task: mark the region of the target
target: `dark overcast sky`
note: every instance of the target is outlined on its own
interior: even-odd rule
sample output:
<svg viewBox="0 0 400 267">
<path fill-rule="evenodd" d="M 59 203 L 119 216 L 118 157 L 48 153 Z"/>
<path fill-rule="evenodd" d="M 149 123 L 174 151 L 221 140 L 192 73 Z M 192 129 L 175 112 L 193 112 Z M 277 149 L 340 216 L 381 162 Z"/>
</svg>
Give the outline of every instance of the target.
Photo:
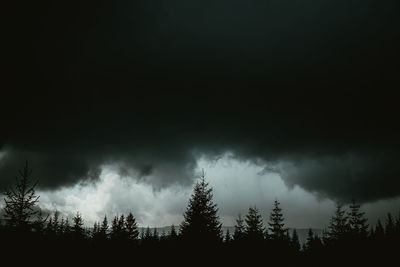
<svg viewBox="0 0 400 267">
<path fill-rule="evenodd" d="M 3 65 L 6 69 L 0 96 L 0 150 L 3 154 L 0 163 L 0 186 L 9 184 L 25 159 L 31 161 L 42 188 L 53 189 L 72 184 L 83 179 L 97 179 L 102 164 L 116 164 L 121 174 L 139 173 L 143 178 L 156 172 L 163 174 L 150 182 L 156 187 L 164 187 L 174 184 L 190 185 L 193 169 L 199 156 L 214 157 L 229 151 L 239 160 L 249 160 L 278 172 L 288 187 L 298 185 L 308 191 L 322 194 L 334 199 L 347 200 L 353 197 L 366 202 L 400 196 L 399 100 L 394 93 L 399 89 L 400 5 L 399 0 L 328 0 L 324 1 L 256 0 L 138 0 L 129 1 L 14 1 L 5 5 L 3 12 L 5 29 L 2 34 L 5 44 Z"/>
</svg>

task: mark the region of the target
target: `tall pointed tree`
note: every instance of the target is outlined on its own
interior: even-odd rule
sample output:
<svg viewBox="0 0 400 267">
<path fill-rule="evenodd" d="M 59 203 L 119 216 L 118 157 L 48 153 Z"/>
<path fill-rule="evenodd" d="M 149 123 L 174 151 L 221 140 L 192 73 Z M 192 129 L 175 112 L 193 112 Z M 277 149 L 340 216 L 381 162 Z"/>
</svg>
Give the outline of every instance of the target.
<svg viewBox="0 0 400 267">
<path fill-rule="evenodd" d="M 262 217 L 256 207 L 250 207 L 247 214 L 245 219 L 246 225 L 245 229 L 246 237 L 250 242 L 259 242 L 263 240 L 264 238 L 264 229 L 262 219 Z"/>
<path fill-rule="evenodd" d="M 285 239 L 285 234 L 287 230 L 284 226 L 284 218 L 282 213 L 282 209 L 279 207 L 280 203 L 276 199 L 269 219 L 269 225 L 270 237 L 274 240 L 281 240 Z"/>
<path fill-rule="evenodd" d="M 83 219 L 80 214 L 81 213 L 77 212 L 73 219 L 74 225 L 73 223 L 72 232 L 74 237 L 78 239 L 82 239 L 85 238 L 85 229 L 83 228 L 84 222 L 83 224 Z"/>
<path fill-rule="evenodd" d="M 390 235 L 390 236 L 394 234 L 395 228 L 395 223 L 393 217 L 391 213 L 388 213 L 387 215 L 385 227 L 385 233 L 386 235 Z"/>
<path fill-rule="evenodd" d="M 368 229 L 367 218 L 365 218 L 365 213 L 360 211 L 360 205 L 356 204 L 354 200 L 351 201 L 353 202 L 349 205 L 350 210 L 348 214 L 349 219 L 348 224 L 349 222 L 349 229 L 353 237 L 367 237 L 368 233 Z"/>
<path fill-rule="evenodd" d="M 125 221 L 125 225 L 127 237 L 130 240 L 137 240 L 139 235 L 139 233 L 136 221 L 132 213 L 129 213 Z"/>
<path fill-rule="evenodd" d="M 311 254 L 316 253 L 323 247 L 322 242 L 320 238 L 316 235 L 314 235 L 314 233 L 311 228 L 308 231 L 308 233 L 306 241 L 303 247 L 304 252 Z"/>
<path fill-rule="evenodd" d="M 232 241 L 232 237 L 228 228 L 225 234 L 224 241 L 227 245 L 228 244 Z"/>
<path fill-rule="evenodd" d="M 39 198 L 35 192 L 35 186 L 37 185 L 37 181 L 32 183 L 31 179 L 32 169 L 30 169 L 28 165 L 28 161 L 27 160 L 23 169 L 18 171 L 18 175 L 16 178 L 16 183 L 14 187 L 7 188 L 4 193 L 5 197 L 4 200 L 5 204 L 4 211 L 4 216 L 7 221 L 7 224 L 13 227 L 16 227 L 20 229 L 27 229 L 32 221 L 33 217 L 39 214 L 38 208 L 36 209 Z"/>
<path fill-rule="evenodd" d="M 99 239 L 104 240 L 106 240 L 108 237 L 108 230 L 109 226 L 108 225 L 108 221 L 106 215 L 105 215 L 99 230 Z"/>
<path fill-rule="evenodd" d="M 374 233 L 374 237 L 375 239 L 380 241 L 384 238 L 385 232 L 385 231 L 380 219 L 378 219 L 377 222 Z"/>
<path fill-rule="evenodd" d="M 234 241 L 240 241 L 244 239 L 245 237 L 245 233 L 246 229 L 245 227 L 245 223 L 241 216 L 241 214 L 239 214 L 237 220 L 236 218 L 236 223 L 234 227 L 234 232 L 233 237 Z"/>
<path fill-rule="evenodd" d="M 346 237 L 349 232 L 348 216 L 347 218 L 346 213 L 346 212 L 343 208 L 343 206 L 339 203 L 337 203 L 335 213 L 332 217 L 328 228 L 327 236 L 329 241 L 337 241 L 342 240 Z"/>
<path fill-rule="evenodd" d="M 293 229 L 292 236 L 290 240 L 290 246 L 292 250 L 296 253 L 300 252 L 300 243 L 298 235 L 296 229 Z"/>
<path fill-rule="evenodd" d="M 213 190 L 205 180 L 205 174 L 203 170 L 201 177 L 201 181 L 197 182 L 187 208 L 184 214 L 184 220 L 180 226 L 180 233 L 183 239 L 199 242 L 220 242 L 222 239 L 222 232 L 221 227 L 222 225 L 219 220 L 217 213 L 218 212 L 217 205 L 213 203 Z"/>
<path fill-rule="evenodd" d="M 175 240 L 177 237 L 177 232 L 176 232 L 174 224 L 172 224 L 171 227 L 169 234 L 169 238 L 172 240 Z"/>
</svg>

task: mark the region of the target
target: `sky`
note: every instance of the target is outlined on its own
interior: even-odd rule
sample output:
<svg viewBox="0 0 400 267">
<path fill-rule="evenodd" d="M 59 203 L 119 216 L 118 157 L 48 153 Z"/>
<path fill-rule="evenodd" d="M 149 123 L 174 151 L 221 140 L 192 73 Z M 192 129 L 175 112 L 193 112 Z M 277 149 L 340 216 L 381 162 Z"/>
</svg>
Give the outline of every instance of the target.
<svg viewBox="0 0 400 267">
<path fill-rule="evenodd" d="M 400 206 L 398 101 L 396 95 L 399 83 L 400 36 L 399 2 L 394 0 L 308 1 L 282 0 L 168 0 L 133 1 L 88 1 L 7 3 L 5 7 L 7 26 L 4 33 L 6 70 L 1 92 L 0 119 L 0 187 L 12 186 L 16 172 L 28 159 L 37 180 L 43 208 L 60 210 L 69 215 L 79 209 L 87 220 L 96 220 L 105 215 L 132 211 L 143 225 L 179 224 L 200 169 L 204 168 L 214 191 L 223 223 L 232 226 L 234 217 L 256 204 L 266 217 L 275 198 L 281 200 L 289 225 L 296 227 L 324 227 L 336 202 L 348 203 L 353 198 L 363 205 L 373 220 L 389 211 L 396 213 Z"/>
</svg>

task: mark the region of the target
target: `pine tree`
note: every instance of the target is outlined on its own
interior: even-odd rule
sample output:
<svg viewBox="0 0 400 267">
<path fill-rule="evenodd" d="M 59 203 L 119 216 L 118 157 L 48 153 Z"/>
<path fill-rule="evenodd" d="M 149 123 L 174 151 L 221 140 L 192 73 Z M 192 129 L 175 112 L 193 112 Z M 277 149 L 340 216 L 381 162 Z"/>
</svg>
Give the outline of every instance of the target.
<svg viewBox="0 0 400 267">
<path fill-rule="evenodd" d="M 145 238 L 145 231 L 143 227 L 140 232 L 140 238 L 141 242 L 143 242 Z"/>
<path fill-rule="evenodd" d="M 117 216 L 116 215 L 113 219 L 111 227 L 110 236 L 110 237 L 112 240 L 116 240 L 120 239 L 121 235 L 121 231 L 122 231 L 119 217 Z"/>
<path fill-rule="evenodd" d="M 330 224 L 328 228 L 328 240 L 332 241 L 336 242 L 334 241 L 344 240 L 349 232 L 348 217 L 346 216 L 346 212 L 341 204 L 337 203 L 335 213 L 332 217 L 330 221 Z"/>
<path fill-rule="evenodd" d="M 151 231 L 149 225 L 146 229 L 145 233 L 144 234 L 144 240 L 151 240 L 152 238 L 152 236 Z"/>
<path fill-rule="evenodd" d="M 130 240 L 137 240 L 139 235 L 139 234 L 136 221 L 132 213 L 129 213 L 127 217 L 125 222 L 125 226 L 127 237 Z"/>
<path fill-rule="evenodd" d="M 313 248 L 314 234 L 311 228 L 308 231 L 306 242 L 304 246 L 304 251 L 312 251 Z"/>
<path fill-rule="evenodd" d="M 52 236 L 54 234 L 53 223 L 53 218 L 50 217 L 48 221 L 46 226 L 45 233 L 48 236 Z"/>
<path fill-rule="evenodd" d="M 163 229 L 161 233 L 160 238 L 159 238 L 161 243 L 164 243 L 167 239 L 167 235 L 164 229 Z"/>
<path fill-rule="evenodd" d="M 63 218 L 61 218 L 59 229 L 59 233 L 57 233 L 61 236 L 65 235 L 64 234 L 65 224 L 65 219 Z"/>
<path fill-rule="evenodd" d="M 246 225 L 245 229 L 246 237 L 250 242 L 259 242 L 263 240 L 264 238 L 264 229 L 261 215 L 256 207 L 250 207 L 247 214 L 245 219 Z"/>
<path fill-rule="evenodd" d="M 219 222 L 219 218 L 217 214 L 218 210 L 216 204 L 214 204 L 212 200 L 213 196 L 212 192 L 212 188 L 209 188 L 209 184 L 205 181 L 205 175 L 203 170 L 200 182 L 197 182 L 187 208 L 184 214 L 184 220 L 180 226 L 180 234 L 184 240 L 196 241 L 199 245 L 202 242 L 215 243 L 222 240 L 222 232 L 221 227 L 223 225 Z"/>
<path fill-rule="evenodd" d="M 307 238 L 305 243 L 303 249 L 306 253 L 313 255 L 314 253 L 318 253 L 319 250 L 323 247 L 321 239 L 316 235 L 314 235 L 314 234 L 311 228 L 310 228 L 308 232 Z"/>
<path fill-rule="evenodd" d="M 228 228 L 225 234 L 224 241 L 224 242 L 228 244 L 232 241 L 232 237 Z"/>
<path fill-rule="evenodd" d="M 282 209 L 279 207 L 280 203 L 276 200 L 275 199 L 274 206 L 270 215 L 269 224 L 269 228 L 268 228 L 271 233 L 271 238 L 274 240 L 281 240 L 285 239 L 285 234 L 287 230 L 284 226 L 284 220 L 282 212 Z"/>
<path fill-rule="evenodd" d="M 169 235 L 169 239 L 172 240 L 176 240 L 177 236 L 177 235 L 174 224 L 172 224 L 171 227 Z"/>
<path fill-rule="evenodd" d="M 237 219 L 236 220 L 236 225 L 234 226 L 235 230 L 234 231 L 233 238 L 235 241 L 239 241 L 244 239 L 245 237 L 246 228 L 245 227 L 244 221 L 241 216 L 241 214 L 239 214 Z"/>
<path fill-rule="evenodd" d="M 97 240 L 99 236 L 99 232 L 100 228 L 98 223 L 96 221 L 93 226 L 92 233 L 92 238 L 93 240 Z"/>
<path fill-rule="evenodd" d="M 106 215 L 105 215 L 102 223 L 99 230 L 99 239 L 104 240 L 106 240 L 108 237 L 108 228 L 109 228 L 107 219 Z"/>
<path fill-rule="evenodd" d="M 71 233 L 71 228 L 70 223 L 68 218 L 66 218 L 64 228 L 64 235 L 68 235 L 67 236 Z"/>
<path fill-rule="evenodd" d="M 59 211 L 56 210 L 53 216 L 53 230 L 56 235 L 58 235 L 60 231 L 60 227 L 59 214 L 60 214 Z"/>
<path fill-rule="evenodd" d="M 155 241 L 159 241 L 159 236 L 157 228 L 155 228 L 153 229 L 152 240 Z"/>
<path fill-rule="evenodd" d="M 359 237 L 366 238 L 368 234 L 368 227 L 367 220 L 365 217 L 365 213 L 360 211 L 360 205 L 356 204 L 354 200 L 353 200 L 349 207 L 350 211 L 348 215 L 349 219 L 349 229 L 353 237 Z"/>
<path fill-rule="evenodd" d="M 388 237 L 394 237 L 395 229 L 395 223 L 393 217 L 391 213 L 388 213 L 387 216 L 385 227 L 385 235 Z"/>
<path fill-rule="evenodd" d="M 72 232 L 74 237 L 78 239 L 83 239 L 85 236 L 85 231 L 83 227 L 84 223 L 83 224 L 83 220 L 79 212 L 77 212 L 73 219 L 74 224 L 72 228 Z"/>
<path fill-rule="evenodd" d="M 300 243 L 298 235 L 296 229 L 293 229 L 292 236 L 290 240 L 290 246 L 295 253 L 296 253 L 300 252 Z"/>
<path fill-rule="evenodd" d="M 16 227 L 21 230 L 29 230 L 29 226 L 32 222 L 32 218 L 36 215 L 39 215 L 39 211 L 37 209 L 37 204 L 39 200 L 39 196 L 35 195 L 35 186 L 37 185 L 37 181 L 31 185 L 30 177 L 33 171 L 29 168 L 27 160 L 24 167 L 24 168 L 18 172 L 19 176 L 16 177 L 16 184 L 14 188 L 7 188 L 4 193 L 5 197 L 4 200 L 5 204 L 4 211 L 4 216 L 9 226 Z"/>
<path fill-rule="evenodd" d="M 382 240 L 384 238 L 385 232 L 384 228 L 379 218 L 378 220 L 375 228 L 374 235 L 375 239 L 380 240 Z"/>
</svg>

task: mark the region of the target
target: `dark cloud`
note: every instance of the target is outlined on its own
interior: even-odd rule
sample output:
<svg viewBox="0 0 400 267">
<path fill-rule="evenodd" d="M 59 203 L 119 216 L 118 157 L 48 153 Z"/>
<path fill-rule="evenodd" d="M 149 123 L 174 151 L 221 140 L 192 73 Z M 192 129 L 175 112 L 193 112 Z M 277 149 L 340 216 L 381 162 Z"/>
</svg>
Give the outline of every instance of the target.
<svg viewBox="0 0 400 267">
<path fill-rule="evenodd" d="M 2 186 L 8 184 L 25 159 L 30 160 L 42 187 L 49 188 L 72 184 L 88 177 L 95 178 L 103 164 L 115 165 L 122 174 L 139 176 L 160 187 L 175 183 L 189 184 L 198 155 L 216 156 L 228 150 L 241 159 L 250 159 L 259 164 L 289 162 L 281 172 L 288 185 L 298 184 L 304 188 L 335 198 L 347 199 L 352 195 L 366 201 L 399 195 L 398 168 L 398 107 L 394 92 L 399 86 L 399 1 L 291 1 L 287 0 L 215 1 L 147 1 L 42 3 L 12 3 L 7 5 L 6 56 L 7 72 L 0 112 L 1 116 L 0 149 L 6 153 L 1 160 L 0 174 Z"/>
</svg>

